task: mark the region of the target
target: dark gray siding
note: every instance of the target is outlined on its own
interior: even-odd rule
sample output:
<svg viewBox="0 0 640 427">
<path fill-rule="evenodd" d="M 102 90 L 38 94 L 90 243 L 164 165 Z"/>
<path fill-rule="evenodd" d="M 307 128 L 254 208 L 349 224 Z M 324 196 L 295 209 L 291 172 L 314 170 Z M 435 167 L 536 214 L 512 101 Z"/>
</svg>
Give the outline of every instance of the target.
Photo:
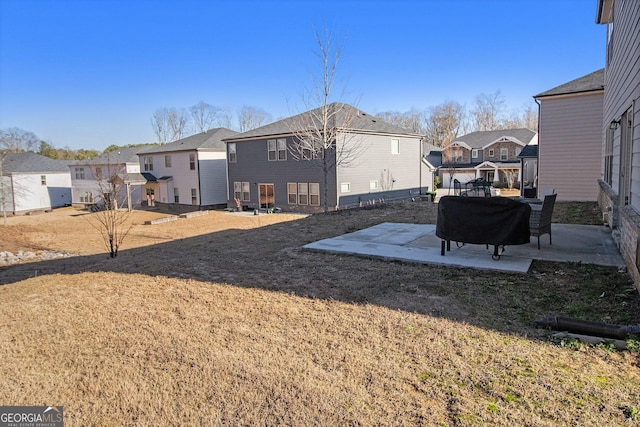
<svg viewBox="0 0 640 427">
<path fill-rule="evenodd" d="M 259 207 L 259 184 L 274 184 L 275 206 L 287 211 L 295 211 L 302 212 L 322 210 L 324 189 L 323 176 L 321 165 L 322 159 L 311 160 L 297 160 L 288 152 L 286 161 L 268 161 L 267 139 L 236 142 L 236 148 L 237 162 L 228 162 L 229 196 L 229 206 L 235 206 L 234 197 L 234 182 L 250 182 L 250 202 L 243 202 L 243 206 L 253 209 Z M 304 206 L 288 203 L 287 182 L 304 183 L 318 183 L 320 187 L 320 206 Z M 336 191 L 335 170 L 332 169 L 328 177 L 328 192 L 329 208 L 333 209 L 336 204 Z M 287 137 L 287 144 L 290 145 L 291 139 Z"/>
</svg>

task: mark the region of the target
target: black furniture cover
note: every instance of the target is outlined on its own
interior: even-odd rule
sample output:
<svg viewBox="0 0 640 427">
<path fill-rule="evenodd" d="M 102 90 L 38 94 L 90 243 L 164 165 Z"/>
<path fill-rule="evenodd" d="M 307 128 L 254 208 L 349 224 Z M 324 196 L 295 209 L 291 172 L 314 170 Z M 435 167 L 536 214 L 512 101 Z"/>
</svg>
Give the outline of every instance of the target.
<svg viewBox="0 0 640 427">
<path fill-rule="evenodd" d="M 526 244 L 530 242 L 529 219 L 531 208 L 528 204 L 502 197 L 475 198 L 451 196 L 445 196 L 439 199 L 436 232 L 436 236 L 444 240 L 474 244 L 511 245 Z"/>
</svg>

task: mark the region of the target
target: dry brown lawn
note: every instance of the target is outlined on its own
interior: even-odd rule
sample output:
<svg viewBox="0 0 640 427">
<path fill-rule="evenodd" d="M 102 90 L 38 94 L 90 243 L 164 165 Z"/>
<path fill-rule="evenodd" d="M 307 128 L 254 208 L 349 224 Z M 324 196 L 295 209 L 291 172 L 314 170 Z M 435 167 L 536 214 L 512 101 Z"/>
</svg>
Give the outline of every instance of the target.
<svg viewBox="0 0 640 427">
<path fill-rule="evenodd" d="M 434 223 L 435 204 L 418 202 L 381 205 L 376 207 L 307 217 L 281 214 L 255 216 L 222 212 L 155 225 L 144 225 L 144 221 L 164 216 L 154 212 L 133 212 L 134 225 L 117 258 L 110 260 L 96 231 L 90 226 L 91 215 L 67 207 L 44 215 L 8 218 L 8 227 L 0 227 L 0 250 L 62 250 L 78 256 L 0 267 L 0 405 L 64 405 L 66 426 L 170 425 L 531 425 L 633 425 L 640 422 L 640 353 L 549 339 L 550 332 L 534 328 L 535 317 L 559 314 L 623 324 L 640 323 L 640 298 L 628 276 L 608 267 L 536 262 L 528 274 L 507 274 L 402 263 L 302 250 L 303 244 L 386 222 Z M 576 218 L 585 223 L 598 223 L 593 205 L 559 205 L 556 219 Z"/>
</svg>

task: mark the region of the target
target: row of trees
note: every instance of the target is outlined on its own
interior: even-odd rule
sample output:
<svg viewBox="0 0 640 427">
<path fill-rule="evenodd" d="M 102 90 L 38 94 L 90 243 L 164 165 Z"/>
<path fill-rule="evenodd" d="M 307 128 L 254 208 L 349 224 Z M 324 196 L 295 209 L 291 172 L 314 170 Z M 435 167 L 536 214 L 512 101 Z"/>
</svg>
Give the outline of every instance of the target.
<svg viewBox="0 0 640 427">
<path fill-rule="evenodd" d="M 16 127 L 11 128 L 0 129 L 0 154 L 30 152 L 34 152 L 49 158 L 60 160 L 82 160 L 92 158 L 100 154 L 100 151 L 96 150 L 79 149 L 75 150 L 69 147 L 61 148 L 56 148 L 47 142 L 41 139 L 33 132 L 24 130 Z"/>
<path fill-rule="evenodd" d="M 446 145 L 458 136 L 475 131 L 521 128 L 527 128 L 537 132 L 538 112 L 531 105 L 520 111 L 506 112 L 504 96 L 499 90 L 490 94 L 481 94 L 476 97 L 470 110 L 460 103 L 450 100 L 438 105 L 422 110 L 414 108 L 406 112 L 398 112 L 388 111 L 377 113 L 376 116 L 388 122 L 425 136 L 425 141 L 439 147 Z M 272 122 L 272 116 L 261 108 L 245 106 L 239 110 L 236 124 L 234 126 L 233 115 L 228 111 L 202 101 L 188 109 L 163 108 L 156 111 L 151 120 L 152 126 L 158 143 L 172 142 L 193 134 L 199 133 L 215 127 L 224 127 L 244 132 Z"/>
<path fill-rule="evenodd" d="M 151 119 L 152 128 L 158 143 L 166 143 L 173 142 L 188 136 L 207 131 L 212 128 L 223 127 L 244 132 L 272 122 L 272 116 L 261 108 L 245 105 L 237 112 L 237 121 L 234 122 L 234 115 L 231 111 L 201 101 L 187 109 L 163 108 L 156 110 Z"/>
</svg>

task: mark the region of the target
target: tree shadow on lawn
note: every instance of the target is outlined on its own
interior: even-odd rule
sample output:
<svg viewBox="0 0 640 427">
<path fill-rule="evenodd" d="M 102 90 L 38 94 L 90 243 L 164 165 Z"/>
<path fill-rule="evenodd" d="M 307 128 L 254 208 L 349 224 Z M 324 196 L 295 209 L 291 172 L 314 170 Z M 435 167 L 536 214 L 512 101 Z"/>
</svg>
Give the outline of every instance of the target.
<svg viewBox="0 0 640 427">
<path fill-rule="evenodd" d="M 337 300 L 349 303 L 379 305 L 398 310 L 442 317 L 504 332 L 514 333 L 529 337 L 540 337 L 547 334 L 536 330 L 534 320 L 540 316 L 566 315 L 592 320 L 624 324 L 640 323 L 640 296 L 627 275 L 619 273 L 616 268 L 573 263 L 534 262 L 528 274 L 516 274 L 441 266 L 432 266 L 305 250 L 302 245 L 392 220 L 399 222 L 433 223 L 430 215 L 416 210 L 412 219 L 400 215 L 392 209 L 376 209 L 320 215 L 248 230 L 234 229 L 122 251 L 112 260 L 107 253 L 20 264 L 0 268 L 0 284 L 6 285 L 36 276 L 105 271 L 120 273 L 133 273 L 227 284 L 293 294 L 310 298 Z M 61 280 L 52 275 L 51 280 Z"/>
</svg>

